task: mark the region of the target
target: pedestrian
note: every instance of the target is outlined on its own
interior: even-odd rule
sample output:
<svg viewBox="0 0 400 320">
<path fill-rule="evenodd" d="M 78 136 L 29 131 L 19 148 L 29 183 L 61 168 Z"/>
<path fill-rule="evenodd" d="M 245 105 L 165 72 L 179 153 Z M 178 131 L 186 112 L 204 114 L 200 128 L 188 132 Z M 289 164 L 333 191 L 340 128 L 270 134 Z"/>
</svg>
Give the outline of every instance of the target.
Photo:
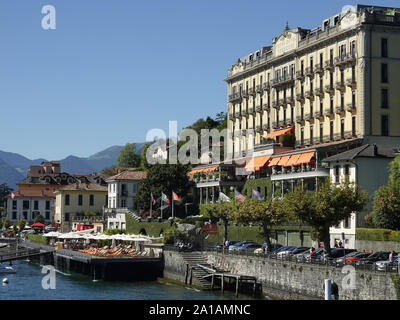
<svg viewBox="0 0 400 320">
<path fill-rule="evenodd" d="M 225 247 L 228 248 L 229 246 L 229 242 L 227 239 L 225 242 Z"/>
<path fill-rule="evenodd" d="M 343 241 L 339 241 L 339 248 L 342 248 L 343 243 L 341 242 Z"/>
<path fill-rule="evenodd" d="M 389 262 L 392 263 L 393 263 L 393 260 L 395 253 L 393 249 L 389 256 Z"/>
</svg>

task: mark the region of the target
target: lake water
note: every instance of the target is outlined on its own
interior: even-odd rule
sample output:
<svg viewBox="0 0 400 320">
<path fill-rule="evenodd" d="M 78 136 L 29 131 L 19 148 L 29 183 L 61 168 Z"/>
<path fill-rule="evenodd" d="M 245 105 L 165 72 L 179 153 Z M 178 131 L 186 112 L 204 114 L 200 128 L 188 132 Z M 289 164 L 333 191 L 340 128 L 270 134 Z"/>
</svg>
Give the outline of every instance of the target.
<svg viewBox="0 0 400 320">
<path fill-rule="evenodd" d="M 66 299 L 71 300 L 101 300 L 105 299 L 120 300 L 153 300 L 158 299 L 162 300 L 166 299 L 171 300 L 196 300 L 200 299 L 207 300 L 220 300 L 235 299 L 234 295 L 230 293 L 221 294 L 217 291 L 203 291 L 174 284 L 159 282 L 117 282 L 93 281 L 89 276 L 77 273 L 56 272 L 56 289 L 48 289 L 46 290 L 42 288 L 42 278 L 47 275 L 41 273 L 42 267 L 37 262 L 21 261 L 17 261 L 12 264 L 18 273 L 14 274 L 0 274 L 0 280 L 6 277 L 9 279 L 9 284 L 3 284 L 0 282 L 0 300 L 4 300 L 8 299 L 17 300 L 31 299 L 36 300 Z M 245 299 L 251 297 L 241 296 L 238 299 Z"/>
</svg>

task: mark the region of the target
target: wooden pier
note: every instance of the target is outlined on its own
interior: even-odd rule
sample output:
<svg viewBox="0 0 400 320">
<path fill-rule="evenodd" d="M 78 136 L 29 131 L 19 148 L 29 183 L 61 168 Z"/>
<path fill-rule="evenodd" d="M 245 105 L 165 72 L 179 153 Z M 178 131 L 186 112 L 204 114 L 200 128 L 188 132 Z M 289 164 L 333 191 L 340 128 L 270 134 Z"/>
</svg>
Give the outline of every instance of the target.
<svg viewBox="0 0 400 320">
<path fill-rule="evenodd" d="M 36 257 L 49 253 L 49 252 L 45 250 L 41 250 L 38 248 L 28 248 L 24 246 L 16 239 L 8 239 L 4 240 L 0 239 L 0 263 L 6 262 L 10 262 L 15 260 L 31 258 Z"/>
</svg>

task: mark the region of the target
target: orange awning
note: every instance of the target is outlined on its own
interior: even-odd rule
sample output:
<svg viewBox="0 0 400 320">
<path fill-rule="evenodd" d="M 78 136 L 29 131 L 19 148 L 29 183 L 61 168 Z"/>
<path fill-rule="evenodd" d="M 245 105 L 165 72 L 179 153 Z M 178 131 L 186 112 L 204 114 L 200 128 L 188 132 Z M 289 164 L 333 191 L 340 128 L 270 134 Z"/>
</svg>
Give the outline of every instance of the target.
<svg viewBox="0 0 400 320">
<path fill-rule="evenodd" d="M 286 166 L 287 163 L 291 156 L 289 155 L 287 156 L 283 156 L 277 165 L 282 166 Z"/>
<path fill-rule="evenodd" d="M 302 155 L 300 154 L 295 154 L 297 155 L 292 155 L 288 162 L 287 161 L 286 166 L 292 166 L 296 165 L 296 163 L 300 157 Z"/>
<path fill-rule="evenodd" d="M 190 171 L 190 174 L 193 174 L 201 172 L 205 172 L 214 171 L 218 169 L 218 166 L 215 166 L 206 168 L 192 169 L 194 170 Z"/>
<path fill-rule="evenodd" d="M 301 155 L 296 163 L 296 165 L 309 163 L 314 155 L 316 153 L 314 152 L 307 152 L 309 153 L 305 153 L 301 154 Z"/>
<path fill-rule="evenodd" d="M 254 170 L 255 171 L 259 171 L 261 167 L 265 166 L 265 165 L 271 157 L 270 155 L 266 156 L 262 156 L 251 159 L 249 163 L 245 166 L 246 171 L 250 171 Z"/>
<path fill-rule="evenodd" d="M 271 167 L 277 165 L 278 162 L 280 161 L 281 157 L 275 157 L 277 158 L 272 158 L 272 159 L 268 165 L 268 167 Z"/>
<path fill-rule="evenodd" d="M 272 132 L 269 134 L 263 137 L 266 139 L 268 139 L 283 135 L 284 134 L 288 133 L 294 130 L 292 129 L 294 128 L 285 128 L 287 129 L 283 129 Z"/>
</svg>

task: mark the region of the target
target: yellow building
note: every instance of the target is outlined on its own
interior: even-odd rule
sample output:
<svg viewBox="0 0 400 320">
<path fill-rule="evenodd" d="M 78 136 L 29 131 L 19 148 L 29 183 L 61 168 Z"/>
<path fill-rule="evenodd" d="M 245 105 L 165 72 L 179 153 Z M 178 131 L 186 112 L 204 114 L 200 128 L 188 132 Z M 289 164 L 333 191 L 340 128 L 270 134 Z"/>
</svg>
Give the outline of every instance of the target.
<svg viewBox="0 0 400 320">
<path fill-rule="evenodd" d="M 294 132 L 297 149 L 336 145 L 345 145 L 350 148 L 361 143 L 400 143 L 400 128 L 394 119 L 400 119 L 400 110 L 396 105 L 400 98 L 400 91 L 395 89 L 400 78 L 400 10 L 358 5 L 323 21 L 321 25 L 311 30 L 299 28 L 291 29 L 287 26 L 282 34 L 272 40 L 272 45 L 264 47 L 240 59 L 230 68 L 226 79 L 228 90 L 228 129 L 231 133 L 227 152 L 237 158 L 247 151 L 272 140 L 279 142 L 282 134 Z M 255 130 L 253 135 L 247 129 Z"/>
<path fill-rule="evenodd" d="M 97 219 L 92 220 L 98 224 L 100 219 L 102 221 L 102 215 L 103 207 L 107 205 L 107 197 L 108 191 L 107 186 L 103 186 L 98 184 L 86 183 L 76 183 L 64 187 L 55 191 L 56 197 L 55 220 L 56 223 L 61 225 L 61 232 L 70 232 L 71 230 L 76 228 L 76 223 L 88 222 L 88 217 L 84 215 L 86 212 L 97 213 Z"/>
</svg>

